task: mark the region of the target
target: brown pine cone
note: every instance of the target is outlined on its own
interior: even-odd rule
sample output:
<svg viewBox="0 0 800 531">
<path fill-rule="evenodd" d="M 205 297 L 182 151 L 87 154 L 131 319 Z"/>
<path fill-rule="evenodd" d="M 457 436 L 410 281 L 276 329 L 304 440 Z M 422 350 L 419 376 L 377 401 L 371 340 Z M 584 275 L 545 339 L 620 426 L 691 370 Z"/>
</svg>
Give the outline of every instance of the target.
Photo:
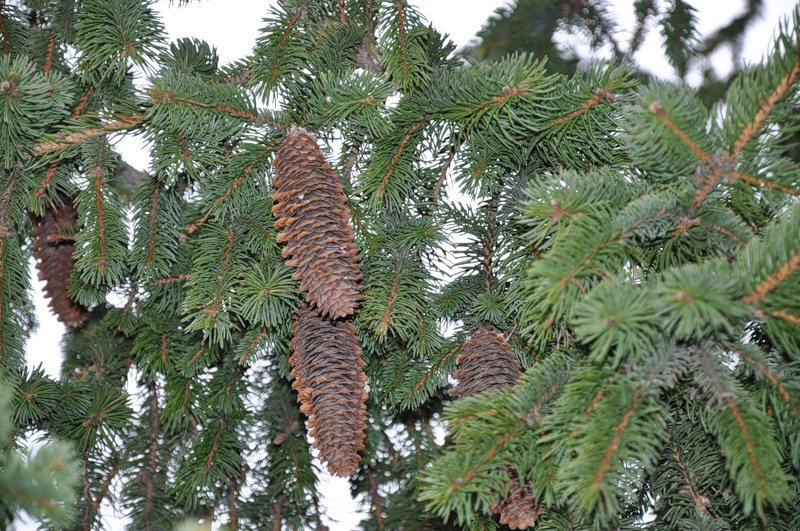
<svg viewBox="0 0 800 531">
<path fill-rule="evenodd" d="M 509 470 L 511 477 L 511 486 L 508 496 L 497 506 L 492 507 L 492 512 L 500 515 L 500 523 L 507 525 L 511 529 L 526 529 L 535 525 L 541 513 L 542 509 L 541 504 L 535 503 L 530 490 L 530 485 L 521 486 L 516 476 L 516 474 Z"/>
<path fill-rule="evenodd" d="M 49 299 L 48 305 L 59 321 L 70 327 L 77 327 L 82 325 L 88 317 L 87 309 L 71 299 L 68 293 L 69 280 L 75 263 L 73 256 L 75 251 L 74 236 L 78 215 L 71 198 L 62 194 L 59 197 L 62 202 L 62 206 L 53 206 L 47 209 L 34 228 L 33 241 L 33 254 L 36 260 L 39 280 L 44 281 L 44 296 Z"/>
<path fill-rule="evenodd" d="M 500 332 L 488 325 L 482 325 L 470 333 L 462 348 L 462 352 L 457 360 L 458 368 L 454 376 L 459 382 L 450 392 L 451 397 L 464 398 L 479 394 L 512 388 L 516 383 L 520 375 L 520 366 L 510 346 Z M 509 495 L 496 506 L 492 507 L 492 512 L 500 515 L 500 523 L 508 525 L 512 529 L 524 529 L 534 526 L 541 512 L 541 506 L 535 503 L 531 495 L 529 485 L 522 487 L 513 469 L 508 466 L 507 470 L 511 479 Z"/>
<path fill-rule="evenodd" d="M 512 388 L 520 377 L 520 369 L 519 364 L 510 346 L 500 332 L 488 325 L 482 325 L 476 329 L 472 330 L 462 346 L 462 351 L 457 360 L 458 368 L 453 376 L 458 382 L 456 386 L 450 390 L 450 395 L 456 398 L 464 398 L 483 393 Z"/>
<path fill-rule="evenodd" d="M 273 184 L 273 214 L 276 218 L 275 228 L 284 230 L 277 236 L 277 241 L 287 243 L 282 252 L 288 266 L 297 268 L 292 277 L 301 282 L 300 290 L 308 292 L 307 300 L 318 308 L 323 316 L 339 318 L 352 314 L 361 299 L 361 275 L 358 250 L 354 242 L 354 232 L 350 224 L 350 213 L 346 205 L 347 200 L 337 175 L 325 159 L 317 143 L 304 131 L 297 129 L 289 133 L 279 148 L 275 161 L 276 175 Z"/>
<path fill-rule="evenodd" d="M 361 357 L 361 351 L 352 322 L 325 318 L 314 308 L 304 304 L 299 310 L 291 331 L 293 337 L 290 344 L 293 382 L 292 386 L 297 392 L 301 411 L 308 416 L 310 434 L 314 439 L 313 446 L 319 450 L 319 456 L 333 475 L 345 477 L 353 474 L 360 460 L 358 452 L 364 449 L 367 393 L 365 386 L 367 379 L 363 369 L 365 364 Z"/>
</svg>

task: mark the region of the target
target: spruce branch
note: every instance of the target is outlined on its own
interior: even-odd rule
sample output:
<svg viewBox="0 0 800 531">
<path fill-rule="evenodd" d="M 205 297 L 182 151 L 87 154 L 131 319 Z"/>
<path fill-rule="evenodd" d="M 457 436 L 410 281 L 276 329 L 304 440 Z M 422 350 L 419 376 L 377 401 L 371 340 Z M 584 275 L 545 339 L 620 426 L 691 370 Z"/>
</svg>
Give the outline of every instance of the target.
<svg viewBox="0 0 800 531">
<path fill-rule="evenodd" d="M 152 88 L 148 93 L 151 98 L 151 103 L 155 105 L 173 105 L 192 107 L 210 110 L 222 114 L 242 119 L 258 125 L 267 125 L 273 128 L 287 130 L 291 128 L 290 124 L 275 120 L 263 114 L 256 113 L 246 109 L 237 108 L 232 105 L 201 101 L 196 99 L 182 97 L 176 94 L 175 91 L 168 91 Z"/>
<path fill-rule="evenodd" d="M 598 105 L 604 101 L 613 101 L 617 95 L 604 87 L 600 87 L 595 90 L 593 95 L 585 101 L 576 109 L 569 112 L 563 116 L 555 118 L 550 121 L 549 125 L 553 126 L 560 125 L 583 116 L 590 112 L 592 108 Z"/>
<path fill-rule="evenodd" d="M 737 171 L 733 171 L 727 175 L 732 181 L 741 180 L 756 186 L 775 189 L 780 191 L 788 195 L 796 197 L 800 196 L 800 191 L 781 184 L 776 182 L 743 173 Z"/>
<path fill-rule="evenodd" d="M 714 518 L 719 518 L 719 515 L 709 509 L 710 503 L 709 496 L 702 492 L 696 483 L 696 478 L 697 474 L 683 458 L 679 449 L 674 439 L 670 441 L 672 456 L 679 469 L 695 507 L 699 516 L 703 516 L 707 513 L 711 514 Z"/>
<path fill-rule="evenodd" d="M 789 493 L 785 486 L 788 478 L 781 468 L 779 453 L 774 442 L 774 432 L 766 417 L 754 410 L 745 393 L 733 385 L 725 371 L 721 369 L 711 350 L 701 347 L 696 350 L 697 362 L 702 371 L 703 384 L 708 385 L 711 396 L 723 409 L 714 416 L 711 428 L 720 441 L 721 448 L 729 462 L 729 472 L 736 481 L 736 485 L 746 515 L 755 510 L 760 517 L 764 519 L 765 503 L 780 504 L 786 499 Z"/>
<path fill-rule="evenodd" d="M 740 134 L 733 143 L 731 150 L 732 155 L 736 155 L 740 153 L 751 140 L 756 133 L 761 130 L 762 126 L 780 101 L 784 99 L 794 88 L 793 86 L 800 75 L 800 61 L 795 61 L 788 73 L 781 78 L 773 91 L 761 99 L 761 106 L 752 118 L 750 122 L 746 123 L 742 129 Z"/>
<path fill-rule="evenodd" d="M 413 386 L 403 398 L 403 403 L 408 407 L 414 407 L 414 405 L 421 403 L 432 393 L 431 387 L 438 387 L 441 376 L 441 371 L 444 372 L 449 365 L 455 365 L 455 356 L 459 351 L 461 346 L 457 345 L 444 352 L 443 356 L 421 374 L 419 378 L 415 378 Z M 398 372 L 398 379 L 401 373 Z"/>
<path fill-rule="evenodd" d="M 60 138 L 53 140 L 46 141 L 37 145 L 34 149 L 34 155 L 40 156 L 72 147 L 83 143 L 92 138 L 104 137 L 110 133 L 135 129 L 142 124 L 143 115 L 132 115 L 128 116 L 117 116 L 115 120 L 102 122 L 100 127 L 91 127 L 64 135 Z"/>
<path fill-rule="evenodd" d="M 379 200 L 383 198 L 390 180 L 398 163 L 403 155 L 408 143 L 426 122 L 429 117 L 423 114 L 418 119 L 411 123 L 409 129 L 402 138 L 393 154 L 386 170 L 381 179 L 376 192 L 376 196 Z"/>
<path fill-rule="evenodd" d="M 800 422 L 800 410 L 787 389 L 773 369 L 750 355 L 746 351 L 746 346 L 737 347 L 718 345 L 722 348 L 728 348 L 739 356 L 739 358 L 751 366 L 753 370 L 758 376 L 767 380 L 770 384 L 776 388 L 782 399 L 786 402 L 796 419 Z"/>
<path fill-rule="evenodd" d="M 776 271 L 763 281 L 752 291 L 742 299 L 749 304 L 756 304 L 771 291 L 780 285 L 796 271 L 800 266 L 800 250 L 797 253 L 789 257 L 789 259 L 779 267 Z"/>
<path fill-rule="evenodd" d="M 158 391 L 155 381 L 151 381 L 148 386 L 150 395 L 150 414 L 151 418 L 150 429 L 150 442 L 147 457 L 147 466 L 143 472 L 142 476 L 146 485 L 144 500 L 144 509 L 143 513 L 145 530 L 150 531 L 153 524 L 153 518 L 155 513 L 154 501 L 155 483 L 157 479 L 157 472 L 156 468 L 159 449 L 159 440 L 161 436 L 160 415 L 160 406 L 158 398 Z"/>
<path fill-rule="evenodd" d="M 667 127 L 699 160 L 704 161 L 708 160 L 711 156 L 697 145 L 675 122 L 671 117 L 668 111 L 664 108 L 660 102 L 654 101 L 647 109 L 660 119 Z"/>
<path fill-rule="evenodd" d="M 778 310 L 774 311 L 767 312 L 771 315 L 780 318 L 789 322 L 795 325 L 800 325 L 800 317 L 793 315 L 789 313 L 785 310 Z"/>
</svg>

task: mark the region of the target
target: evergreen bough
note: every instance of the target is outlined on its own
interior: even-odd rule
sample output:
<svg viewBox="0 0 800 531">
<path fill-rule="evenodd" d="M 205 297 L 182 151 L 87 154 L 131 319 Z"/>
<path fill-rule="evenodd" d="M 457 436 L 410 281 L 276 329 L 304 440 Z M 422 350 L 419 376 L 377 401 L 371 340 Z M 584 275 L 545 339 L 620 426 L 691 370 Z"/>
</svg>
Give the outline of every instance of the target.
<svg viewBox="0 0 800 531">
<path fill-rule="evenodd" d="M 544 61 L 523 53 L 472 66 L 450 55 L 454 48 L 405 1 L 282 1 L 269 10 L 251 56 L 221 67 L 213 47 L 193 38 L 168 43 L 151 1 L 74 1 L 0 3 L 0 191 L 0 440 L 0 520 L 6 525 L 22 508 L 51 528 L 101 529 L 101 508 L 109 504 L 127 516 L 130 529 L 170 528 L 188 517 L 216 520 L 232 529 L 322 528 L 318 474 L 297 394 L 306 413 L 318 406 L 312 425 L 329 465 L 344 453 L 353 491 L 369 514 L 366 529 L 442 529 L 532 525 L 540 529 L 799 529 L 800 496 L 800 175 L 792 142 L 799 126 L 800 10 L 783 26 L 765 63 L 743 70 L 712 109 L 683 84 L 636 81 L 628 63 L 593 64 L 568 75 L 552 73 Z M 310 209 L 313 241 L 340 247 L 330 265 L 304 250 L 287 265 L 277 229 L 273 201 L 276 153 L 299 126 L 311 133 L 331 167 L 314 158 L 337 192 Z M 33 324 L 27 262 L 34 254 L 54 309 L 68 325 L 61 378 L 25 368 L 24 344 Z M 313 277 L 342 282 L 332 271 L 362 272 L 361 284 L 315 304 L 348 303 L 322 317 L 297 278 L 297 265 Z M 149 174 L 133 170 L 116 154 L 113 139 L 125 133 L 144 137 L 152 154 Z M 455 401 L 446 390 L 454 375 L 496 382 Z M 356 419 L 347 441 L 360 455 L 335 447 L 339 415 Z M 59 441 L 20 459 L 17 445 L 41 434 Z M 491 330 L 487 367 L 482 368 L 476 330 Z M 350 219 L 336 234 L 313 216 L 328 206 L 327 220 Z M 693 34 L 690 26 L 668 28 L 684 46 Z M 688 61 L 682 49 L 668 51 L 678 65 Z M 293 326 L 300 313 L 316 324 Z M 346 330 L 341 341 L 324 327 Z M 330 369 L 347 358 L 348 371 Z M 75 265 L 65 282 L 63 264 Z"/>
</svg>

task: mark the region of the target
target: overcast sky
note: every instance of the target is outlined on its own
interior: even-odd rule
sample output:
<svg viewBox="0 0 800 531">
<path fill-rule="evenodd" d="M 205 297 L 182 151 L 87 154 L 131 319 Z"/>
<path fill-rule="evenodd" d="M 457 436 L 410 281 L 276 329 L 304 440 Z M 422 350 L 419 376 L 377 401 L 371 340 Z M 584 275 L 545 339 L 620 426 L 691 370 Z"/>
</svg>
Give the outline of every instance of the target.
<svg viewBox="0 0 800 531">
<path fill-rule="evenodd" d="M 251 0 L 203 0 L 178 8 L 177 1 L 159 0 L 158 4 L 170 41 L 184 36 L 200 38 L 216 47 L 222 64 L 244 57 L 251 52 L 268 6 L 271 2 Z M 434 27 L 450 36 L 459 48 L 469 43 L 485 21 L 499 6 L 507 4 L 507 0 L 411 0 Z M 48 312 L 34 269 L 32 270 L 39 328 L 28 344 L 28 364 L 32 367 L 42 363 L 49 374 L 57 378 L 61 360 L 59 342 L 65 328 Z M 791 13 L 795 5 L 795 0 L 767 0 L 763 18 L 752 26 L 746 37 L 743 60 L 748 63 L 758 63 L 766 53 L 779 22 Z M 352 529 L 361 518 L 356 513 L 356 506 L 349 496 L 349 486 L 346 479 L 332 478 L 323 482 L 324 511 L 330 519 L 328 523 L 332 531 Z M 698 10 L 700 35 L 707 35 L 744 12 L 746 0 L 690 0 Z M 645 65 L 650 72 L 667 78 L 672 72 L 660 49 L 660 36 L 657 30 L 651 32 L 636 57 L 637 63 Z M 136 141 L 126 140 L 121 145 L 125 160 L 142 170 L 149 165 L 149 155 L 146 148 Z M 618 0 L 608 3 L 621 28 L 631 28 L 634 19 L 633 0 Z M 712 58 L 716 68 L 724 72 L 732 67 L 729 50 L 722 49 Z M 121 521 L 113 517 L 106 520 L 107 529 L 120 529 Z M 626 45 L 630 34 L 621 36 Z"/>
</svg>

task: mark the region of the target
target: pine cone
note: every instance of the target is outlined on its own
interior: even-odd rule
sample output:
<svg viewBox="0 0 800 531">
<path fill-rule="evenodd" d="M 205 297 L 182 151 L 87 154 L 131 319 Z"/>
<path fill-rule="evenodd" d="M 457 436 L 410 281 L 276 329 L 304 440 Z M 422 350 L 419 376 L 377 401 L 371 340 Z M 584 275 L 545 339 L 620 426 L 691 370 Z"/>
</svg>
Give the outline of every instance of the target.
<svg viewBox="0 0 800 531">
<path fill-rule="evenodd" d="M 33 254 L 37 261 L 38 279 L 45 282 L 43 290 L 45 297 L 49 299 L 48 305 L 59 321 L 70 327 L 77 327 L 82 325 L 88 317 L 87 309 L 70 298 L 68 292 L 69 281 L 74 265 L 73 255 L 75 248 L 73 235 L 75 231 L 78 215 L 71 198 L 60 194 L 62 205 L 58 207 L 54 206 L 46 210 L 44 216 L 40 218 L 34 230 L 33 241 Z"/>
<path fill-rule="evenodd" d="M 331 320 L 320 315 L 316 309 L 304 304 L 298 311 L 296 320 L 291 330 L 293 337 L 290 344 L 293 382 L 292 386 L 297 392 L 301 411 L 308 416 L 309 428 L 321 460 L 326 463 L 330 474 L 345 477 L 353 474 L 360 460 L 358 452 L 364 449 L 367 393 L 365 386 L 367 379 L 363 369 L 364 363 L 353 324 L 349 321 Z"/>
<path fill-rule="evenodd" d="M 458 368 L 453 376 L 459 383 L 448 393 L 455 398 L 466 398 L 477 394 L 510 388 L 514 386 L 520 374 L 520 368 L 517 360 L 510 346 L 499 331 L 488 325 L 482 325 L 472 331 L 462 346 L 462 351 L 457 360 Z"/>
<path fill-rule="evenodd" d="M 506 525 L 511 529 L 524 529 L 535 526 L 542 509 L 540 504 L 535 503 L 531 493 L 530 484 L 526 484 L 524 488 L 521 486 L 515 474 L 509 469 L 511 477 L 511 487 L 507 498 L 501 501 L 500 505 L 492 507 L 492 512 L 500 515 L 500 523 Z"/>
<path fill-rule="evenodd" d="M 520 367 L 511 347 L 499 331 L 487 325 L 482 325 L 472 331 L 462 347 L 462 352 L 457 360 L 458 368 L 454 376 L 459 382 L 450 392 L 451 397 L 464 398 L 483 393 L 513 388 L 520 375 Z M 524 488 L 520 486 L 516 473 L 508 466 L 507 471 L 511 479 L 511 487 L 508 496 L 492 509 L 493 513 L 500 514 L 500 523 L 508 525 L 512 529 L 523 529 L 534 526 L 541 511 L 541 505 L 535 504 L 528 485 Z"/>
<path fill-rule="evenodd" d="M 337 175 L 325 159 L 316 142 L 302 130 L 293 130 L 282 143 L 275 158 L 276 174 L 273 185 L 273 214 L 276 218 L 275 228 L 284 230 L 277 236 L 277 241 L 288 243 L 282 252 L 284 258 L 291 256 L 286 265 L 297 269 L 292 277 L 301 282 L 300 289 L 308 292 L 307 300 L 318 307 L 323 316 L 338 318 L 352 314 L 361 298 L 361 278 L 358 250 L 354 242 L 354 232 L 350 224 L 350 213 L 346 206 L 347 199 Z"/>
</svg>

